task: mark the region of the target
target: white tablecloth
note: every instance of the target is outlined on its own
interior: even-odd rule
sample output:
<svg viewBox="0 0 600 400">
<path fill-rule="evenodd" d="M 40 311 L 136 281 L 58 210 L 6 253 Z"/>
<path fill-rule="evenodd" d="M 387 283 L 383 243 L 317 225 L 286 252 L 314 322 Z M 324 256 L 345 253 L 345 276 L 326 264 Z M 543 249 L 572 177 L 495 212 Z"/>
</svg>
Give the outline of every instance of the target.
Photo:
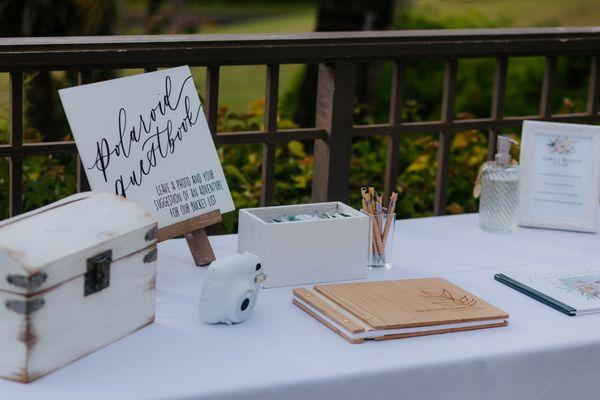
<svg viewBox="0 0 600 400">
<path fill-rule="evenodd" d="M 203 269 L 194 267 L 184 240 L 171 240 L 159 246 L 157 312 L 156 323 L 27 386 L 0 380 L 0 399 L 240 399 L 508 399 L 600 399 L 600 315 L 568 317 L 495 281 L 492 274 L 517 269 L 521 266 L 534 263 L 565 264 L 600 260 L 600 235 L 521 228 L 513 235 L 488 235 L 478 229 L 476 214 L 400 221 L 397 225 L 393 270 L 369 272 L 369 279 L 392 279 L 429 276 L 442 276 L 510 313 L 510 326 L 502 328 L 351 345 L 291 304 L 291 288 L 262 290 L 253 318 L 244 323 L 232 326 L 209 326 L 199 320 L 196 308 L 204 273 Z M 211 237 L 217 257 L 236 251 L 236 235 Z"/>
</svg>

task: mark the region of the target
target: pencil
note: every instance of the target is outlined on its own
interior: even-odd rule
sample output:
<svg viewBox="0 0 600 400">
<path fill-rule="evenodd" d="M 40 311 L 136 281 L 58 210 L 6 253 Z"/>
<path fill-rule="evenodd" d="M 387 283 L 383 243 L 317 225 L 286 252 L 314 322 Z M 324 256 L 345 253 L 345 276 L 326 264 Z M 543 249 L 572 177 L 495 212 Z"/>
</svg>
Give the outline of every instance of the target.
<svg viewBox="0 0 600 400">
<path fill-rule="evenodd" d="M 376 200 L 374 187 L 369 187 L 368 190 L 368 195 L 369 193 L 371 200 L 372 198 L 371 208 L 372 206 L 372 214 L 375 214 L 375 205 L 373 204 L 375 201 Z"/>
<path fill-rule="evenodd" d="M 394 217 L 394 213 L 398 194 L 395 192 L 393 192 L 390 197 L 389 203 L 388 206 L 387 214 L 385 226 L 383 233 L 383 237 L 382 242 L 383 240 L 384 251 L 391 224 L 392 220 Z"/>
<path fill-rule="evenodd" d="M 368 213 L 365 200 L 365 196 L 367 192 L 367 188 L 365 187 L 361 187 L 362 202 L 362 206 L 366 213 L 367 211 Z"/>
<path fill-rule="evenodd" d="M 376 200 L 376 214 L 378 222 L 380 228 L 383 229 L 382 223 L 382 211 L 383 207 L 382 196 L 378 194 L 377 193 Z M 381 232 L 382 236 L 383 234 L 383 230 Z"/>
<path fill-rule="evenodd" d="M 383 246 L 381 234 L 381 229 L 379 225 L 376 217 L 373 211 L 373 205 L 371 199 L 371 195 L 367 192 L 364 199 L 366 204 L 366 208 L 368 213 L 371 217 L 373 221 L 373 229 L 372 229 L 374 237 L 374 249 L 376 254 L 383 254 Z"/>
</svg>

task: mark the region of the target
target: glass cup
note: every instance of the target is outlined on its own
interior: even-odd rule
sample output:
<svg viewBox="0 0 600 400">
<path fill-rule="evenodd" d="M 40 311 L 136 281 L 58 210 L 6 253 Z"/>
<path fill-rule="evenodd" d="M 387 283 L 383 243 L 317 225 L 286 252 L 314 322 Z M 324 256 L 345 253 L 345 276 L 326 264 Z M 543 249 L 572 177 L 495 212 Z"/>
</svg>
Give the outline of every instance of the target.
<svg viewBox="0 0 600 400">
<path fill-rule="evenodd" d="M 388 220 L 387 210 L 384 208 L 380 216 L 374 216 L 363 211 L 369 218 L 369 228 L 368 251 L 367 268 L 384 268 L 388 269 L 392 267 L 393 244 L 395 232 L 396 213 L 390 215 Z"/>
</svg>

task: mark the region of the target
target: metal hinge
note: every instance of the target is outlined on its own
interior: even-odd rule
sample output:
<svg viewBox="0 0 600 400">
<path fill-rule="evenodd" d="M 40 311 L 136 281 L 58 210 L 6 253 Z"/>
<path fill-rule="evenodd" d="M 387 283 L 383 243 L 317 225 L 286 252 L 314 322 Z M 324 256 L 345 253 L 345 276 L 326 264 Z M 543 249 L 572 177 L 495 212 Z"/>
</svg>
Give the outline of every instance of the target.
<svg viewBox="0 0 600 400">
<path fill-rule="evenodd" d="M 157 249 L 153 249 L 144 256 L 143 261 L 144 263 L 148 263 L 156 261 L 157 257 Z"/>
<path fill-rule="evenodd" d="M 6 307 L 11 310 L 17 313 L 25 315 L 30 315 L 37 311 L 44 306 L 45 302 L 44 298 L 38 298 L 26 301 L 18 300 L 6 300 Z"/>
<path fill-rule="evenodd" d="M 112 262 L 112 250 L 107 250 L 87 260 L 87 271 L 84 277 L 84 297 L 100 291 L 110 286 L 110 266 Z"/>
<path fill-rule="evenodd" d="M 42 286 L 47 279 L 47 274 L 43 272 L 39 272 L 29 276 L 17 275 L 11 275 L 7 276 L 7 280 L 9 284 L 28 290 L 33 290 L 38 288 Z"/>
<path fill-rule="evenodd" d="M 145 237 L 145 241 L 152 241 L 156 239 L 158 235 L 158 228 L 156 227 L 154 227 L 146 233 Z"/>
</svg>

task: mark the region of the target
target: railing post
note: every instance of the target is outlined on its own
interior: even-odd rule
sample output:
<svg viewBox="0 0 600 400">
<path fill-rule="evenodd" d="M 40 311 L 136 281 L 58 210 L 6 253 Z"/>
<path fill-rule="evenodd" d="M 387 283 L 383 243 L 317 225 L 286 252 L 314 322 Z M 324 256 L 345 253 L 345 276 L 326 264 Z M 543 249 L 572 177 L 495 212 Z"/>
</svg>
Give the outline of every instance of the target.
<svg viewBox="0 0 600 400">
<path fill-rule="evenodd" d="M 402 116 L 404 96 L 404 75 L 405 67 L 404 62 L 396 62 L 394 67 L 392 79 L 391 96 L 389 115 L 389 124 L 394 127 L 400 127 L 402 120 Z M 398 174 L 400 133 L 396 130 L 388 136 L 386 159 L 385 180 L 384 186 L 385 196 L 388 196 L 396 190 Z"/>
<path fill-rule="evenodd" d="M 436 187 L 434 207 L 434 215 L 440 215 L 445 214 L 447 198 L 447 191 L 449 170 L 450 158 L 450 146 L 452 139 L 452 131 L 446 129 L 441 131 L 438 136 L 437 172 L 436 175 Z M 454 108 L 458 60 L 452 59 L 446 61 L 445 75 L 444 80 L 442 106 L 442 122 L 447 123 L 451 123 L 454 119 Z"/>
<path fill-rule="evenodd" d="M 496 60 L 496 64 L 493 87 L 492 102 L 491 117 L 494 122 L 500 122 L 504 115 L 504 109 L 505 93 L 508 65 L 508 58 L 504 57 L 501 57 Z M 497 128 L 491 128 L 488 132 L 488 160 L 493 160 L 497 150 L 497 137 L 501 130 Z"/>
<path fill-rule="evenodd" d="M 552 103 L 554 92 L 556 70 L 557 68 L 557 58 L 554 54 L 546 57 L 545 62 L 545 67 L 543 79 L 539 114 L 541 118 L 548 119 L 552 117 Z"/>
<path fill-rule="evenodd" d="M 77 153 L 77 192 L 89 191 L 91 189 L 87 177 L 85 170 L 85 166 L 83 166 L 79 153 Z M 87 70 L 78 71 L 78 85 L 81 85 L 91 83 L 92 81 L 91 71 Z"/>
<path fill-rule="evenodd" d="M 353 111 L 355 94 L 356 64 L 347 62 L 339 62 L 335 64 L 319 64 L 319 71 L 316 108 L 316 127 L 325 129 L 328 137 L 324 140 L 320 139 L 315 141 L 314 158 L 314 172 L 312 188 L 312 201 L 317 202 L 338 200 L 343 201 L 348 201 L 349 195 L 349 179 L 351 148 L 352 140 L 351 133 L 353 122 Z"/>
<path fill-rule="evenodd" d="M 213 138 L 217 135 L 218 106 L 219 84 L 220 66 L 207 66 L 206 75 L 205 101 L 204 110 L 208 125 Z"/>
<path fill-rule="evenodd" d="M 265 128 L 267 137 L 267 141 L 263 144 L 263 150 L 262 169 L 261 173 L 262 181 L 261 199 L 260 202 L 261 206 L 269 206 L 273 203 L 274 187 L 275 158 L 276 142 L 271 140 L 276 133 L 277 127 L 278 103 L 279 69 L 279 64 L 268 64 L 267 69 L 265 96 Z"/>
<path fill-rule="evenodd" d="M 10 72 L 9 94 L 10 92 L 10 122 L 9 143 L 14 151 L 22 150 L 23 141 L 23 72 Z M 15 152 L 10 159 L 9 176 L 9 216 L 14 216 L 20 214 L 23 210 L 23 190 L 22 186 L 23 170 L 23 161 L 21 153 Z"/>
<path fill-rule="evenodd" d="M 598 106 L 600 102 L 600 56 L 596 55 L 592 57 L 588 90 L 588 94 L 586 110 L 588 114 L 592 116 L 597 117 L 598 110 Z"/>
</svg>

